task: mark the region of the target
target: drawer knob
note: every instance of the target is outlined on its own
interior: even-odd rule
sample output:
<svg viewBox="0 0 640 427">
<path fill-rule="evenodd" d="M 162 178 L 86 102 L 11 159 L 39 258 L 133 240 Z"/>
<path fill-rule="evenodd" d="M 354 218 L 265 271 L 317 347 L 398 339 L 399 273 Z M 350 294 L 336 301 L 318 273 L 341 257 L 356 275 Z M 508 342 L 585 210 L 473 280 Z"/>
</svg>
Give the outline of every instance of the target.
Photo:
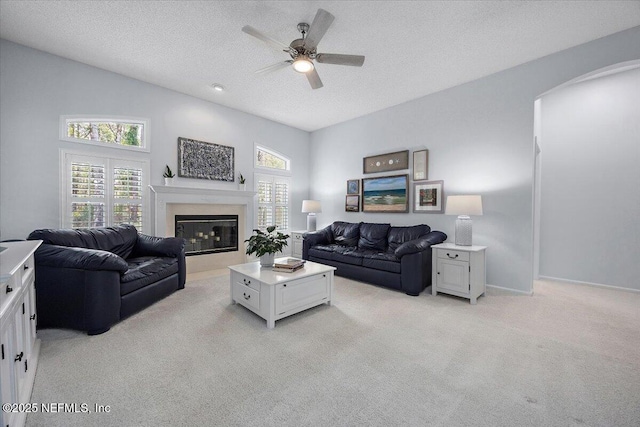
<svg viewBox="0 0 640 427">
<path fill-rule="evenodd" d="M 287 284 L 283 284 L 283 287 L 287 287 Z"/>
<path fill-rule="evenodd" d="M 249 300 L 251 296 L 252 295 L 248 295 L 245 293 L 243 293 L 243 295 L 245 299 L 245 300 Z"/>
<path fill-rule="evenodd" d="M 16 355 L 14 362 L 15 361 L 21 361 L 24 355 L 24 354 L 22 351 L 20 354 Z"/>
<path fill-rule="evenodd" d="M 456 259 L 458 256 L 458 254 L 455 254 L 455 256 L 451 256 L 448 252 L 446 255 L 451 259 Z"/>
<path fill-rule="evenodd" d="M 35 320 L 36 316 L 36 314 L 34 314 L 30 316 L 31 321 L 32 320 Z"/>
<path fill-rule="evenodd" d="M 29 268 L 30 267 L 26 264 L 23 266 L 24 270 L 28 270 Z"/>
<path fill-rule="evenodd" d="M 7 294 L 13 291 L 13 288 L 9 286 L 6 287 L 6 292 Z"/>
</svg>

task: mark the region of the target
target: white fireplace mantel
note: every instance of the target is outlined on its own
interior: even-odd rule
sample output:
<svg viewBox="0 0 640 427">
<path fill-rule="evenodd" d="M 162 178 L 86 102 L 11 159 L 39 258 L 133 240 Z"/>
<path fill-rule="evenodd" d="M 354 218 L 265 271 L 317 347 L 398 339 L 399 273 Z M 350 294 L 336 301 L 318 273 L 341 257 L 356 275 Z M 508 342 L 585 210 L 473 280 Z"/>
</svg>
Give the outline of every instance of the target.
<svg viewBox="0 0 640 427">
<path fill-rule="evenodd" d="M 253 191 L 227 190 L 189 187 L 181 187 L 158 185 L 149 185 L 151 192 L 151 216 L 154 235 L 159 236 L 167 236 L 167 226 L 166 222 L 167 204 L 195 204 L 228 205 L 242 205 L 246 206 L 245 219 L 245 230 L 253 230 L 253 224 L 254 199 L 257 193 Z"/>
</svg>

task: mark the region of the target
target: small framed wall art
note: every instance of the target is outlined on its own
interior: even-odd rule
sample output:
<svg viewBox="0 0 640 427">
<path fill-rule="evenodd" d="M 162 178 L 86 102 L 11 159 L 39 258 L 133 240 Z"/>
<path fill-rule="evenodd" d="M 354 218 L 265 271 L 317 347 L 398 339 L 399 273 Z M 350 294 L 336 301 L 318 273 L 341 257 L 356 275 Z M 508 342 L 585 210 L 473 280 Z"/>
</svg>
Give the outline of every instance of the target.
<svg viewBox="0 0 640 427">
<path fill-rule="evenodd" d="M 388 213 L 397 212 L 404 213 L 409 211 L 409 176 L 406 174 L 403 175 L 389 176 L 384 177 L 366 178 L 362 180 L 363 193 L 362 212 L 383 212 Z"/>
<path fill-rule="evenodd" d="M 345 207 L 345 211 L 348 212 L 359 212 L 360 210 L 360 196 L 358 195 L 348 195 L 346 196 Z"/>
<path fill-rule="evenodd" d="M 414 204 L 413 213 L 443 213 L 443 203 L 444 199 L 443 194 L 443 180 L 437 181 L 430 181 L 419 183 L 414 183 Z"/>
<path fill-rule="evenodd" d="M 360 194 L 360 181 L 359 179 L 355 179 L 353 180 L 348 180 L 347 183 L 347 194 L 351 195 L 356 194 Z"/>
<path fill-rule="evenodd" d="M 416 151 L 413 152 L 413 180 L 415 181 L 428 180 L 428 149 Z"/>
<path fill-rule="evenodd" d="M 366 174 L 380 172 L 409 169 L 409 150 L 396 152 L 367 157 L 363 158 L 363 173 Z"/>
</svg>

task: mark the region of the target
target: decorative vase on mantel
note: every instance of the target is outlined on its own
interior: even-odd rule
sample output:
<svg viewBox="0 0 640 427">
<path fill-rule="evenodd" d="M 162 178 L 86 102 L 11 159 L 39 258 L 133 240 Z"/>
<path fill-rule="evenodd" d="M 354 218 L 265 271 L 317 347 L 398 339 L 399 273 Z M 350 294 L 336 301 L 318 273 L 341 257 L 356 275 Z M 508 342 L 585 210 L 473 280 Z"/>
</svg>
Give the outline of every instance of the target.
<svg viewBox="0 0 640 427">
<path fill-rule="evenodd" d="M 172 177 L 166 177 L 164 178 L 165 186 L 172 186 L 174 178 Z"/>
<path fill-rule="evenodd" d="M 245 183 L 241 183 L 240 185 L 239 183 L 239 190 L 242 191 L 246 191 L 246 185 Z"/>
<path fill-rule="evenodd" d="M 275 254 L 271 253 L 269 253 L 260 257 L 260 263 L 261 267 L 272 267 L 274 264 Z"/>
</svg>

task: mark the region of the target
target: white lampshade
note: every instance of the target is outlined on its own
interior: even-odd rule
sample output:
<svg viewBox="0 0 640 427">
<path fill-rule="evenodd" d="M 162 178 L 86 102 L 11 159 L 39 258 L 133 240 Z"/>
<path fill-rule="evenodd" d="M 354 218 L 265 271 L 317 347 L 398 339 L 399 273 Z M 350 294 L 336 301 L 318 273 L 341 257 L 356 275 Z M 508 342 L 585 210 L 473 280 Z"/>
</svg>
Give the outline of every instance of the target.
<svg viewBox="0 0 640 427">
<path fill-rule="evenodd" d="M 482 200 L 480 195 L 458 195 L 456 196 L 448 196 L 447 198 L 445 212 L 446 215 L 465 215 L 469 216 L 474 215 L 483 215 Z"/>
<path fill-rule="evenodd" d="M 459 195 L 457 196 L 448 196 L 445 211 L 445 215 L 458 215 L 455 227 L 455 244 L 462 246 L 472 246 L 472 221 L 469 215 L 483 215 L 481 195 Z"/>
<path fill-rule="evenodd" d="M 320 201 L 316 200 L 303 200 L 302 205 L 302 213 L 320 213 L 322 212 L 321 208 L 321 204 Z"/>
</svg>

